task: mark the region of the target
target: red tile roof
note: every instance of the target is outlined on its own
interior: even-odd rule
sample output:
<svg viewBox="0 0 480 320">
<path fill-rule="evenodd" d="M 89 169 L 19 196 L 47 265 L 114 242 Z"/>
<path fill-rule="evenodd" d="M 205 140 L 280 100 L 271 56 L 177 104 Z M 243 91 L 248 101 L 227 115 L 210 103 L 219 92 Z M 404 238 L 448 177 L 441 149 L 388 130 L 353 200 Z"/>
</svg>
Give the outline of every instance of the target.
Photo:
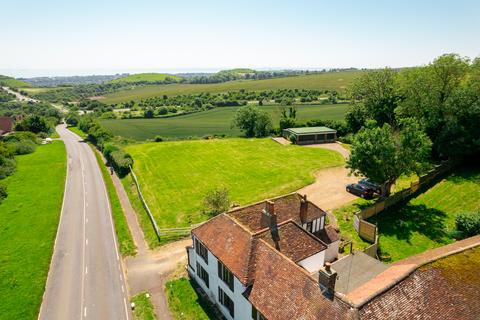
<svg viewBox="0 0 480 320">
<path fill-rule="evenodd" d="M 308 273 L 279 252 L 274 249 L 262 240 L 258 242 L 256 250 L 256 259 L 253 285 L 247 299 L 269 320 L 302 319 L 306 320 L 313 319 L 353 319 L 353 315 L 348 305 L 337 298 L 330 300 L 323 296 L 316 279 L 312 278 Z"/>
<path fill-rule="evenodd" d="M 293 222 L 290 221 L 278 227 L 279 240 L 277 244 L 273 238 L 271 232 L 267 230 L 260 234 L 259 237 L 278 250 L 293 261 L 298 262 L 326 249 L 328 247 L 302 228 Z"/>
<path fill-rule="evenodd" d="M 275 210 L 277 217 L 277 223 L 279 224 L 288 220 L 292 220 L 300 224 L 300 201 L 301 197 L 297 192 L 271 200 L 274 202 Z M 261 220 L 262 212 L 266 204 L 266 200 L 252 205 L 232 210 L 227 214 L 233 217 L 252 232 L 256 232 L 262 229 Z M 326 213 L 308 200 L 307 221 L 312 221 L 326 215 Z"/>
</svg>

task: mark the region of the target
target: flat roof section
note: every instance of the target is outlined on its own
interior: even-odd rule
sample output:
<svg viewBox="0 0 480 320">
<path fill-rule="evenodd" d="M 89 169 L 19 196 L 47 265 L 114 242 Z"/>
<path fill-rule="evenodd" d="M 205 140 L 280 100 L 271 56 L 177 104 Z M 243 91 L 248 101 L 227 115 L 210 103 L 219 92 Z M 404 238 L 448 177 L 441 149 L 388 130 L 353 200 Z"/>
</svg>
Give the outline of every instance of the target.
<svg viewBox="0 0 480 320">
<path fill-rule="evenodd" d="M 288 131 L 297 135 L 315 134 L 319 134 L 319 133 L 323 134 L 328 133 L 336 133 L 336 130 L 327 127 L 321 126 L 323 127 L 307 127 L 295 128 L 291 128 L 285 129 Z"/>
</svg>

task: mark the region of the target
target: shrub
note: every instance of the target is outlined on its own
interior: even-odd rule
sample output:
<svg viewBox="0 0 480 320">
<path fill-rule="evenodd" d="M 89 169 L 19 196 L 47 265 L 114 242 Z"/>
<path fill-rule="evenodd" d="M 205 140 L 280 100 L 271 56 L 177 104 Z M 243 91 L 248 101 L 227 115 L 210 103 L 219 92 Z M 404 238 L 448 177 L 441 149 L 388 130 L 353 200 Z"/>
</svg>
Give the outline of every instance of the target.
<svg viewBox="0 0 480 320">
<path fill-rule="evenodd" d="M 470 237 L 475 235 L 480 234 L 480 209 L 475 212 L 467 212 L 458 214 L 456 218 L 456 224 L 457 230 L 461 232 L 464 237 Z"/>
<path fill-rule="evenodd" d="M 116 150 L 118 151 L 113 151 L 110 155 L 110 162 L 113 167 L 119 175 L 120 176 L 122 177 L 128 174 L 130 170 L 130 166 L 134 165 L 133 164 L 133 160 L 130 155 L 122 150 Z"/>
<path fill-rule="evenodd" d="M 0 184 L 0 203 L 8 196 L 7 187 L 6 185 Z"/>
<path fill-rule="evenodd" d="M 36 144 L 30 140 L 23 140 L 13 144 L 14 148 L 14 152 L 16 155 L 20 155 L 29 154 L 34 152 L 36 148 Z"/>
<path fill-rule="evenodd" d="M 205 211 L 211 216 L 215 216 L 219 214 L 228 210 L 230 206 L 229 192 L 227 188 L 222 187 L 220 188 L 216 188 L 211 190 L 206 193 L 204 200 Z"/>
<path fill-rule="evenodd" d="M 158 135 L 156 137 L 155 135 L 154 142 L 160 142 L 164 141 L 163 137 L 162 137 Z"/>
<path fill-rule="evenodd" d="M 16 165 L 14 159 L 7 158 L 2 156 L 0 156 L 0 179 L 3 179 L 12 174 L 13 174 L 16 168 Z"/>
<path fill-rule="evenodd" d="M 289 141 L 290 140 L 292 144 L 296 144 L 297 140 L 296 136 L 294 135 L 290 135 L 289 137 Z"/>
</svg>

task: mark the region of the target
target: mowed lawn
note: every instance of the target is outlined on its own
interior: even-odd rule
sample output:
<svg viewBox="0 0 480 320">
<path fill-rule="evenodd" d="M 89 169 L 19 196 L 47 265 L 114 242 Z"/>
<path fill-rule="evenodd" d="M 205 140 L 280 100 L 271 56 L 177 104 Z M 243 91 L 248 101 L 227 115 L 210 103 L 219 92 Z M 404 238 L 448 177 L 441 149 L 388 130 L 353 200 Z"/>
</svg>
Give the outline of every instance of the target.
<svg viewBox="0 0 480 320">
<path fill-rule="evenodd" d="M 131 154 L 134 160 L 134 169 L 145 197 L 160 227 L 171 227 L 188 226 L 205 220 L 209 217 L 202 212 L 204 195 L 213 188 L 224 187 L 229 189 L 231 200 L 237 204 L 244 205 L 294 191 L 314 181 L 314 172 L 320 169 L 333 166 L 343 165 L 344 161 L 340 154 L 329 150 L 296 146 L 283 146 L 269 139 L 246 139 L 236 138 L 232 139 L 204 140 L 139 144 L 126 147 L 126 151 Z"/>
<path fill-rule="evenodd" d="M 0 205 L 0 319 L 36 319 L 38 314 L 50 264 L 58 224 L 61 210 L 66 172 L 66 154 L 63 142 L 57 141 L 50 145 L 41 146 L 32 154 L 17 157 L 17 172 L 3 181 L 8 187 L 8 196 Z"/>
<path fill-rule="evenodd" d="M 373 223 L 378 223 L 380 237 L 379 238 L 382 259 L 393 262 L 421 252 L 453 242 L 455 234 L 455 216 L 461 212 L 471 212 L 480 208 L 480 167 L 464 167 L 457 170 L 428 190 L 410 201 L 405 205 L 396 209 L 387 210 L 368 220 Z"/>
<path fill-rule="evenodd" d="M 143 119 L 101 120 L 102 125 L 109 129 L 113 134 L 140 141 L 153 138 L 157 135 L 165 137 L 183 138 L 191 136 L 201 137 L 205 135 L 224 134 L 228 136 L 241 136 L 241 131 L 231 126 L 237 107 L 224 107 L 222 108 L 217 108 L 207 111 L 180 116 L 167 118 Z M 332 105 L 301 105 L 297 106 L 297 114 L 298 120 L 303 122 L 314 119 L 333 120 L 343 120 L 349 104 L 334 104 Z M 278 123 L 282 106 L 272 105 L 259 107 L 271 114 L 274 125 L 278 127 Z"/>
<path fill-rule="evenodd" d="M 339 72 L 331 72 L 319 74 L 305 75 L 259 80 L 241 80 L 210 84 L 179 84 L 138 86 L 132 89 L 123 90 L 103 96 L 99 100 L 107 104 L 125 102 L 133 100 L 136 101 L 147 98 L 164 95 L 175 95 L 204 93 L 208 92 L 213 93 L 232 91 L 237 91 L 241 89 L 252 91 L 272 90 L 281 89 L 301 89 L 324 90 L 332 90 L 343 91 L 350 84 L 352 80 L 360 75 L 363 71 L 343 71 Z"/>
</svg>

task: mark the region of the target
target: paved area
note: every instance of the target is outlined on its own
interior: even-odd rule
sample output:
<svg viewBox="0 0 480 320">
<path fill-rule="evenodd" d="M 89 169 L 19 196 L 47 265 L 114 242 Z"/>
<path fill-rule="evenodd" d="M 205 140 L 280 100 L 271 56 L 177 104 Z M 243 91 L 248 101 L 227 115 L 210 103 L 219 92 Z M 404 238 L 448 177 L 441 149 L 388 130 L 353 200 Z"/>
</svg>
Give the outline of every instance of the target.
<svg viewBox="0 0 480 320">
<path fill-rule="evenodd" d="M 132 296 L 142 292 L 146 292 L 150 293 L 152 302 L 158 319 L 172 319 L 168 306 L 164 289 L 165 283 L 171 273 L 177 269 L 180 265 L 186 265 L 187 257 L 185 247 L 191 244 L 191 239 L 183 240 L 171 243 L 154 250 L 150 250 L 145 240 L 143 232 L 138 222 L 137 215 L 132 207 L 127 195 L 120 180 L 116 175 L 112 175 L 113 182 L 118 194 L 121 205 L 124 212 L 137 249 L 137 253 L 135 257 L 128 257 L 125 259 L 127 270 L 127 278 L 129 286 L 129 291 Z"/>
<path fill-rule="evenodd" d="M 290 141 L 282 137 L 272 137 L 272 141 L 273 140 L 283 145 L 290 145 L 291 143 Z"/>
<path fill-rule="evenodd" d="M 81 138 L 61 125 L 57 129 L 66 146 L 68 161 L 68 170 L 62 211 L 44 297 L 41 307 L 39 318 L 51 320 L 60 319 L 130 319 L 131 315 L 128 306 L 128 296 L 122 264 L 119 254 L 109 202 L 101 172 L 92 150 Z"/>
</svg>

